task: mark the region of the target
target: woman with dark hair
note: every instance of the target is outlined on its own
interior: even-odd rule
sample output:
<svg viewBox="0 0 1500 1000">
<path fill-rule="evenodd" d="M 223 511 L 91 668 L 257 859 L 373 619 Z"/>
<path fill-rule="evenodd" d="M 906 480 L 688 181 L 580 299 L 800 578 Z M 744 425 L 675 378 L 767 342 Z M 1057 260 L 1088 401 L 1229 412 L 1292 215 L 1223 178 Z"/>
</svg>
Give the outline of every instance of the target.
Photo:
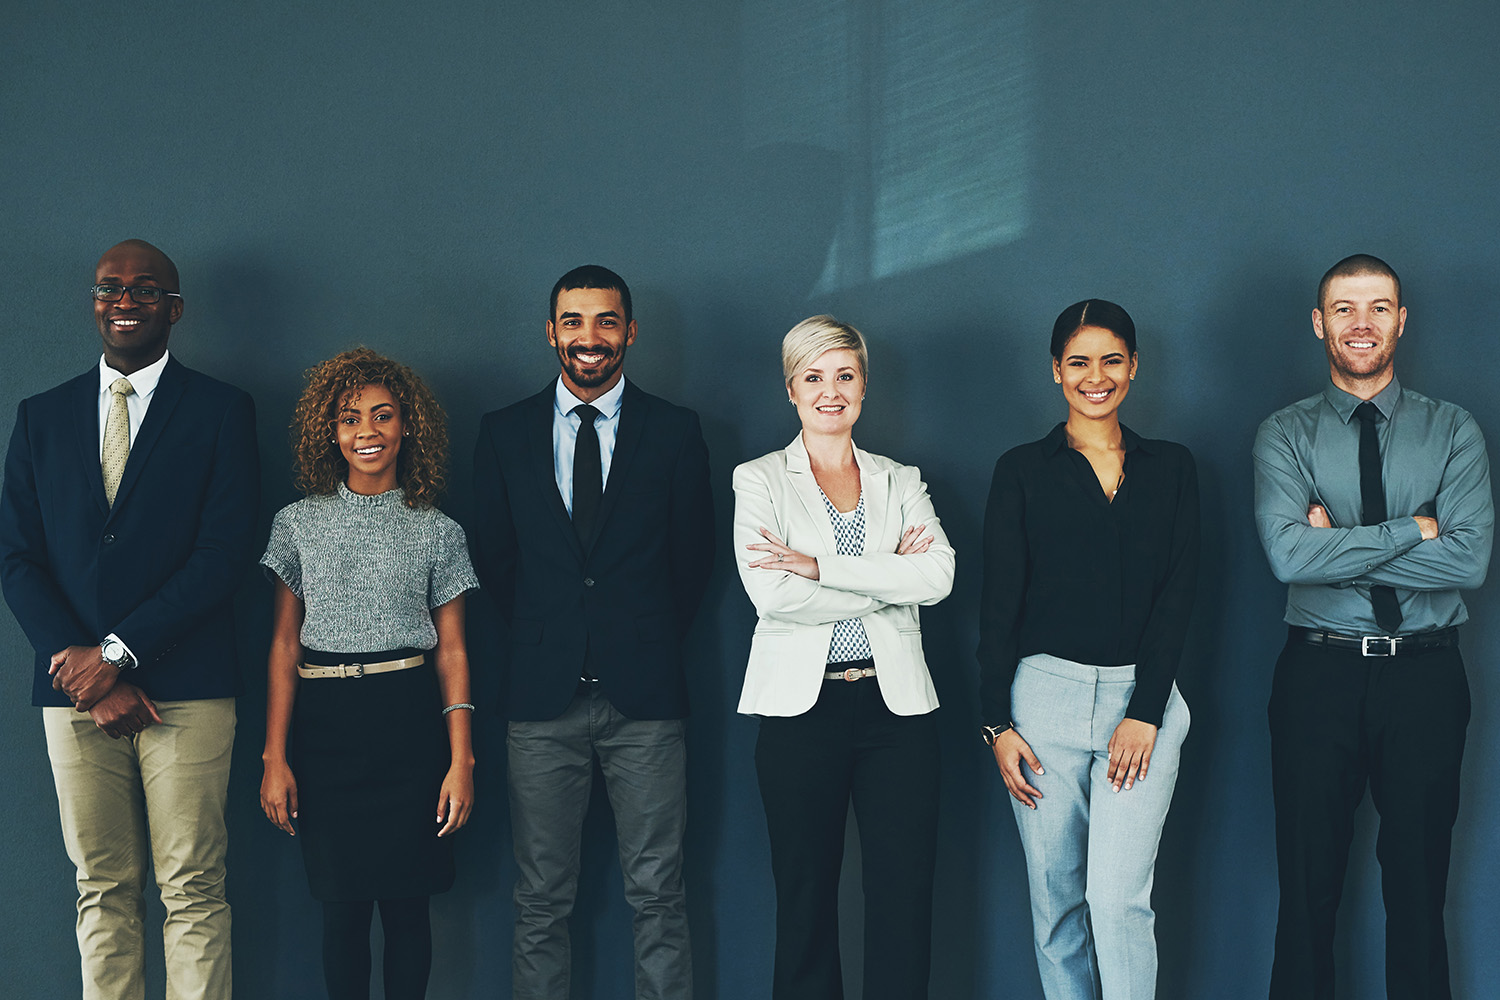
<svg viewBox="0 0 1500 1000">
<path fill-rule="evenodd" d="M 299 837 L 311 891 L 323 904 L 323 973 L 332 1000 L 368 1000 L 371 974 L 370 928 L 377 903 L 384 935 L 384 995 L 391 1000 L 424 997 L 432 958 L 428 898 L 451 887 L 454 877 L 449 835 L 466 823 L 474 798 L 469 675 L 464 636 L 464 592 L 477 586 L 461 528 L 434 507 L 444 485 L 447 439 L 444 414 L 429 390 L 410 369 L 361 347 L 312 368 L 293 425 L 298 487 L 308 496 L 277 513 L 262 563 L 276 582 L 273 637 L 268 664 L 267 728 L 260 804 L 276 827 Z"/>
<path fill-rule="evenodd" d="M 1193 600 L 1199 551 L 1198 495 L 1194 459 L 1180 444 L 1141 438 L 1119 422 L 1118 412 L 1137 373 L 1136 327 L 1123 307 L 1089 299 L 1064 309 L 1053 328 L 1052 371 L 1068 406 L 1068 418 L 1042 440 L 1011 449 L 997 461 L 986 511 L 979 657 L 984 731 L 1012 801 L 1028 866 L 1037 959 L 1047 1000 L 1140 1000 L 1154 996 L 1157 964 L 1150 895 L 1159 840 L 1173 790 L 1190 715 L 1174 683 Z"/>
</svg>

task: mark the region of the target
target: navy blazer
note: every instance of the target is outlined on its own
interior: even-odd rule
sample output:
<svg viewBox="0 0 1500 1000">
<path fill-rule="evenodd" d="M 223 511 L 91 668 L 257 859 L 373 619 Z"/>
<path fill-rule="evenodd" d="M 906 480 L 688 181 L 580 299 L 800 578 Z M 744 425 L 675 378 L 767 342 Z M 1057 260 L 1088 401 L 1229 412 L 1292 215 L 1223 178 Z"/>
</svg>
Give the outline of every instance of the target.
<svg viewBox="0 0 1500 1000">
<path fill-rule="evenodd" d="M 472 532 L 476 571 L 510 628 L 506 714 L 513 721 L 554 719 L 565 711 L 585 670 L 598 679 L 604 694 L 621 714 L 638 719 L 683 718 L 689 710 L 681 645 L 702 598 L 714 558 L 713 519 L 707 452 L 696 413 L 641 391 L 627 380 L 608 481 L 591 539 L 580 541 L 556 485 L 552 438 L 556 381 L 538 394 L 483 417 L 475 456 L 476 515 Z"/>
<path fill-rule="evenodd" d="M 33 704 L 66 707 L 70 701 L 50 686 L 49 657 L 67 646 L 95 644 L 114 632 L 132 649 L 140 664 L 126 676 L 155 700 L 186 700 L 231 696 L 237 692 L 236 648 L 231 601 L 251 562 L 258 507 L 259 462 L 253 401 L 244 391 L 189 369 L 169 357 L 130 452 L 113 508 L 106 502 L 99 459 L 98 368 L 20 403 L 6 461 L 0 500 L 0 576 L 5 598 L 35 650 Z"/>
</svg>

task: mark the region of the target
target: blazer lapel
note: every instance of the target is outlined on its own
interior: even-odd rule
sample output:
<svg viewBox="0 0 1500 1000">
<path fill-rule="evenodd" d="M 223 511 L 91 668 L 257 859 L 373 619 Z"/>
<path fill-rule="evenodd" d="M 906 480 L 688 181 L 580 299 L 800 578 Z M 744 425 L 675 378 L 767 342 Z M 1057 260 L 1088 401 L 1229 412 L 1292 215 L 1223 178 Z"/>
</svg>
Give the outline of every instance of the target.
<svg viewBox="0 0 1500 1000">
<path fill-rule="evenodd" d="M 101 468 L 98 408 L 99 380 L 99 370 L 96 366 L 90 375 L 83 376 L 76 380 L 76 386 L 70 406 L 74 416 L 79 457 L 90 487 L 90 491 L 101 511 L 108 514 L 109 504 L 105 495 Z"/>
<path fill-rule="evenodd" d="M 887 551 L 885 546 L 895 544 L 887 541 L 893 537 L 898 540 L 905 525 L 895 525 L 894 530 L 885 523 L 889 512 L 894 509 L 899 513 L 899 505 L 893 508 L 890 503 L 891 484 L 889 470 L 872 469 L 868 454 L 856 446 L 854 450 L 855 458 L 860 470 L 862 496 L 865 506 L 865 554 Z"/>
<path fill-rule="evenodd" d="M 116 509 L 125 501 L 134 485 L 140 478 L 152 450 L 160 439 L 185 389 L 186 380 L 183 366 L 172 357 L 164 368 L 144 418 L 131 447 L 115 502 Z"/>
<path fill-rule="evenodd" d="M 800 501 L 822 544 L 819 552 L 808 554 L 817 555 L 837 553 L 837 545 L 832 525 L 824 504 L 823 495 L 811 470 L 810 462 L 802 437 L 800 433 L 785 449 L 788 478 L 795 493 Z"/>
<path fill-rule="evenodd" d="M 620 419 L 610 465 L 609 475 L 592 536 L 588 541 L 589 549 L 597 541 L 612 511 L 617 504 L 625 480 L 641 441 L 646 420 L 644 394 L 627 380 L 622 394 Z"/>
<path fill-rule="evenodd" d="M 547 389 L 532 398 L 535 403 L 524 430 L 530 465 L 545 507 L 551 511 L 556 526 L 565 538 L 570 550 L 579 561 L 583 559 L 584 551 L 556 484 L 553 447 L 553 426 L 556 388 L 554 380 Z"/>
</svg>

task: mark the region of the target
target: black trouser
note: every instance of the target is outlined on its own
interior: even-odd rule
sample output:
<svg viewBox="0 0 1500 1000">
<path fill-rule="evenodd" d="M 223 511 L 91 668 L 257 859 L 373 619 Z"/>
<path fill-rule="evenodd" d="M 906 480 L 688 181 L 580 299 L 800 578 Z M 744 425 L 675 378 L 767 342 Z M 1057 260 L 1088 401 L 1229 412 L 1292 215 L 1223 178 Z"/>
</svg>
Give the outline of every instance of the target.
<svg viewBox="0 0 1500 1000">
<path fill-rule="evenodd" d="M 860 836 L 865 904 L 864 989 L 865 999 L 918 1000 L 927 996 L 931 946 L 932 889 L 936 850 L 939 773 L 937 732 L 933 715 L 895 716 L 885 705 L 875 677 L 853 682 L 825 681 L 816 704 L 803 716 L 762 718 L 756 750 L 757 773 L 767 819 L 777 903 L 773 1000 L 837 1000 L 843 996 L 839 957 L 838 886 L 849 805 L 852 799 Z"/>
<path fill-rule="evenodd" d="M 1448 1000 L 1450 993 L 1443 916 L 1452 832 L 1458 809 L 1460 768 L 1471 702 L 1462 659 L 1456 646 L 1390 657 L 1364 657 L 1359 652 L 1315 647 L 1292 637 L 1277 662 L 1269 707 L 1280 897 L 1270 995 L 1274 1000 L 1334 997 L 1333 942 L 1335 918 L 1343 886 L 1356 809 L 1368 785 L 1380 819 L 1377 847 L 1387 921 L 1386 995 L 1394 1000 Z"/>
</svg>

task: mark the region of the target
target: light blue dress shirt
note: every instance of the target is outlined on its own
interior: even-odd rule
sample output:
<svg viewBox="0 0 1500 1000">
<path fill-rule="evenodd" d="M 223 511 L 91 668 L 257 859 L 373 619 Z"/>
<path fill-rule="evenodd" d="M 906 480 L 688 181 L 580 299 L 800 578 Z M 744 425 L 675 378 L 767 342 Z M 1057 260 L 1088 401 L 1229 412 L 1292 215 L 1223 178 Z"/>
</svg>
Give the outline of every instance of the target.
<svg viewBox="0 0 1500 1000">
<path fill-rule="evenodd" d="M 1352 415 L 1361 400 L 1330 383 L 1324 392 L 1277 411 L 1261 424 L 1254 444 L 1255 512 L 1259 535 L 1275 576 L 1289 585 L 1285 621 L 1294 625 L 1349 634 L 1379 634 L 1370 600 L 1371 585 L 1394 586 L 1403 612 L 1402 635 L 1460 624 L 1469 617 L 1458 590 L 1477 588 L 1485 578 L 1493 541 L 1494 515 L 1488 460 L 1481 432 L 1470 414 L 1458 406 L 1405 390 L 1395 379 L 1372 400 L 1385 418 L 1377 423 L 1389 521 L 1363 526 L 1358 456 L 1360 427 Z M 1327 510 L 1334 528 L 1314 528 L 1308 523 L 1307 508 L 1316 502 Z M 1413 514 L 1436 517 L 1440 536 L 1424 541 Z"/>
<path fill-rule="evenodd" d="M 584 402 L 571 393 L 560 374 L 556 386 L 554 406 L 553 435 L 554 470 L 557 487 L 570 517 L 572 513 L 574 457 L 580 417 L 570 411 Z M 590 404 L 601 412 L 594 422 L 601 452 L 602 485 L 607 488 L 618 427 L 625 380 L 623 376 L 618 383 Z"/>
</svg>

